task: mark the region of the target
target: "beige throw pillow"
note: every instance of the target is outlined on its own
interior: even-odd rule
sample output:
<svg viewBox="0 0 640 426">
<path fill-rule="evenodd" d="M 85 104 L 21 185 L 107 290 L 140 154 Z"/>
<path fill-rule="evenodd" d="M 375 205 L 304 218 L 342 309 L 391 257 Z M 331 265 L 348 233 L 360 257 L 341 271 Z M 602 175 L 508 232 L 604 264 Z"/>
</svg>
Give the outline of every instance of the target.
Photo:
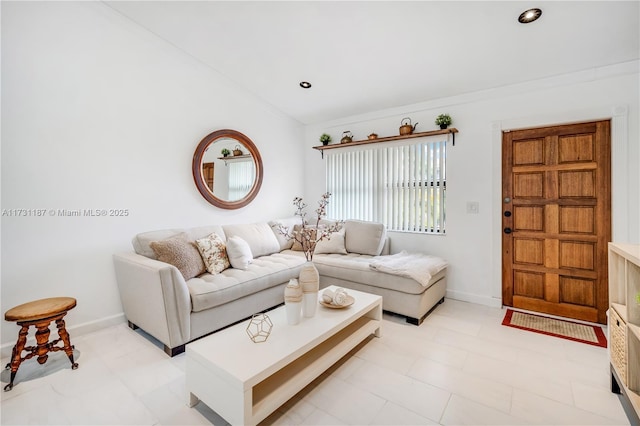
<svg viewBox="0 0 640 426">
<path fill-rule="evenodd" d="M 377 256 L 381 254 L 383 248 L 386 240 L 386 228 L 382 223 L 356 220 L 347 220 L 344 224 L 343 229 L 345 229 L 345 247 L 349 253 L 357 253 L 367 255 Z"/>
<path fill-rule="evenodd" d="M 207 271 L 212 274 L 217 274 L 230 267 L 230 265 L 225 244 L 223 240 L 217 234 L 213 233 L 206 237 L 196 240 L 195 242 L 204 262 Z"/>
<path fill-rule="evenodd" d="M 188 241 L 185 233 L 181 233 L 173 237 L 160 241 L 155 241 L 150 243 L 150 247 L 154 252 L 158 260 L 168 263 L 176 267 L 181 273 L 186 281 L 205 272 L 205 266 L 202 258 L 194 242 Z"/>
<path fill-rule="evenodd" d="M 315 248 L 314 254 L 330 254 L 334 253 L 339 254 L 347 254 L 347 251 L 345 247 L 345 231 L 346 230 L 342 229 L 338 231 L 331 233 L 328 239 L 324 239 L 318 242 Z"/>
<path fill-rule="evenodd" d="M 302 225 L 298 224 L 294 226 L 293 231 L 296 236 L 292 245 L 291 250 L 296 251 L 304 251 L 302 244 L 296 239 L 300 238 L 296 234 L 302 231 Z M 315 242 L 316 236 L 316 231 L 315 226 L 308 225 L 304 228 L 308 231 L 305 232 L 310 232 L 310 239 Z"/>
</svg>

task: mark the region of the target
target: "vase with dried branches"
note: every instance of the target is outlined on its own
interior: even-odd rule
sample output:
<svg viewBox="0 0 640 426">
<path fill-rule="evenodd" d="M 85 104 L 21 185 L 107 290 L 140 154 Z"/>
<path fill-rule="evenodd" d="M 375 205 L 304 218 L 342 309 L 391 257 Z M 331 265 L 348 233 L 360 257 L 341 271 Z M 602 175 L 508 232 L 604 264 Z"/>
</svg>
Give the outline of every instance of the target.
<svg viewBox="0 0 640 426">
<path fill-rule="evenodd" d="M 339 231 L 342 226 L 342 221 L 338 221 L 327 225 L 321 223 L 322 218 L 326 216 L 326 209 L 331 194 L 327 192 L 321 196 L 316 211 L 316 216 L 315 225 L 310 225 L 307 219 L 305 210 L 307 206 L 301 197 L 295 197 L 293 202 L 297 210 L 295 214 L 301 217 L 301 224 L 292 228 L 287 228 L 281 225 L 278 227 L 278 231 L 287 238 L 294 240 L 294 245 L 296 242 L 304 253 L 307 262 L 301 269 L 299 278 L 299 282 L 303 291 L 303 315 L 306 317 L 313 317 L 317 308 L 319 287 L 319 275 L 317 270 L 313 263 L 313 256 L 317 243 L 325 239 L 329 239 L 332 233 Z"/>
</svg>

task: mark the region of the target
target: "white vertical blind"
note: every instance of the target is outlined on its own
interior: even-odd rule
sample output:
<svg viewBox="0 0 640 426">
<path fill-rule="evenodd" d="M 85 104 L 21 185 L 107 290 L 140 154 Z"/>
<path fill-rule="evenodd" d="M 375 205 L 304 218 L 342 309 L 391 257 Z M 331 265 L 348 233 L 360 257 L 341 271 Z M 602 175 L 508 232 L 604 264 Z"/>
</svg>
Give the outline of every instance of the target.
<svg viewBox="0 0 640 426">
<path fill-rule="evenodd" d="M 238 162 L 229 162 L 228 166 L 229 168 L 229 201 L 236 201 L 241 199 L 248 194 L 253 184 L 255 177 L 255 167 L 252 161 L 242 161 Z"/>
<path fill-rule="evenodd" d="M 446 140 L 442 141 L 415 143 L 403 145 L 383 146 L 331 153 L 327 154 L 326 167 L 326 176 L 327 190 L 333 194 L 327 212 L 329 217 L 339 219 L 356 219 L 383 222 L 388 230 L 414 232 L 445 233 L 446 152 Z"/>
</svg>

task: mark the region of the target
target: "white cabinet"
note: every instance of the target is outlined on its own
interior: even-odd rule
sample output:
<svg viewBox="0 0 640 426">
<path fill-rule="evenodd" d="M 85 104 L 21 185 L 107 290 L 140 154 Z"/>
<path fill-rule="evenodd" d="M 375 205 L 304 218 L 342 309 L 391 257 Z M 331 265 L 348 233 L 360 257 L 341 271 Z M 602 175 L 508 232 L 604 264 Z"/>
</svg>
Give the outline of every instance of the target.
<svg viewBox="0 0 640 426">
<path fill-rule="evenodd" d="M 610 355 L 612 378 L 612 391 L 623 393 L 625 409 L 632 422 L 640 423 L 640 357 L 640 245 L 613 243 L 609 243 L 609 327 Z"/>
</svg>

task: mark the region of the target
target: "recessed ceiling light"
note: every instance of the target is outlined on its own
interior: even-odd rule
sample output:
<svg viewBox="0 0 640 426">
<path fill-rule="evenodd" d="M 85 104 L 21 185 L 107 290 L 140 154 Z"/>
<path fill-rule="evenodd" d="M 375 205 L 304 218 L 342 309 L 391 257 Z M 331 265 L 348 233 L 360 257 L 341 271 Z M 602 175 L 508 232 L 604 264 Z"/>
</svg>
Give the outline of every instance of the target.
<svg viewBox="0 0 640 426">
<path fill-rule="evenodd" d="M 527 10 L 520 14 L 519 18 L 518 16 L 518 21 L 523 24 L 530 23 L 536 20 L 541 16 L 542 12 L 542 10 L 538 8 L 533 8 L 528 10 Z"/>
<path fill-rule="evenodd" d="M 299 83 L 300 87 L 307 89 L 311 88 L 312 84 L 306 81 L 303 81 Z"/>
</svg>

